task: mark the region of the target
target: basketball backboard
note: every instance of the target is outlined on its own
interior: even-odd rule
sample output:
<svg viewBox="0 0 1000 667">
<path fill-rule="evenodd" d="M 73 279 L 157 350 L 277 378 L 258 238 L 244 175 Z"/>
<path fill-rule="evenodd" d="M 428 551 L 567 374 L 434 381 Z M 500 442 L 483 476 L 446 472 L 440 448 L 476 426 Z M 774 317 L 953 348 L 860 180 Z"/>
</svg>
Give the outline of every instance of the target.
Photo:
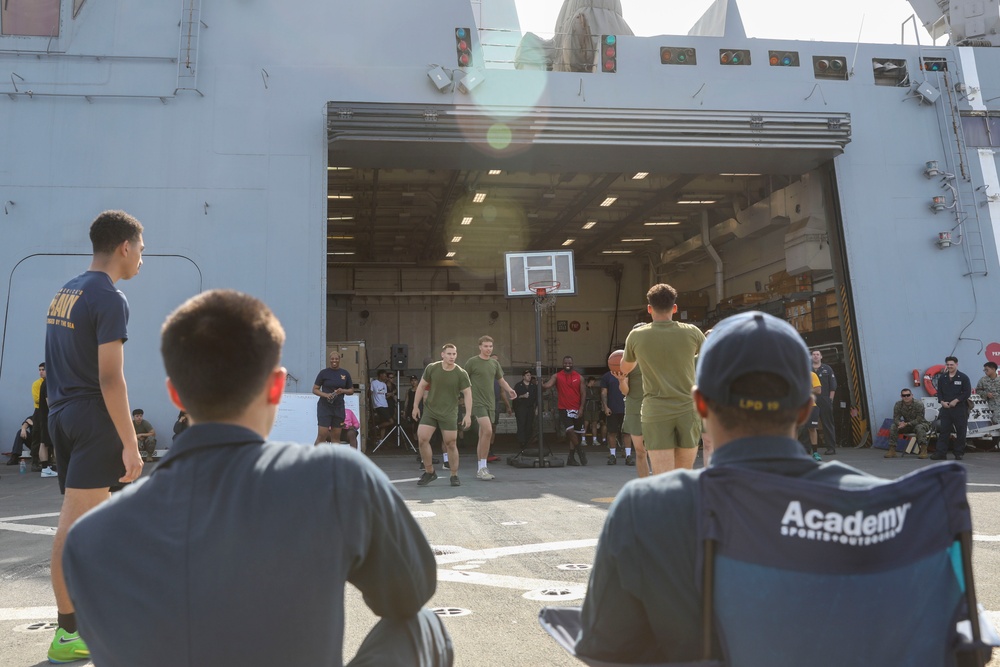
<svg viewBox="0 0 1000 667">
<path fill-rule="evenodd" d="M 505 252 L 506 282 L 506 297 L 535 297 L 538 293 L 529 287 L 532 283 L 547 282 L 559 282 L 558 288 L 546 289 L 546 295 L 575 295 L 576 291 L 574 256 L 572 251 L 538 251 L 534 252 Z"/>
</svg>

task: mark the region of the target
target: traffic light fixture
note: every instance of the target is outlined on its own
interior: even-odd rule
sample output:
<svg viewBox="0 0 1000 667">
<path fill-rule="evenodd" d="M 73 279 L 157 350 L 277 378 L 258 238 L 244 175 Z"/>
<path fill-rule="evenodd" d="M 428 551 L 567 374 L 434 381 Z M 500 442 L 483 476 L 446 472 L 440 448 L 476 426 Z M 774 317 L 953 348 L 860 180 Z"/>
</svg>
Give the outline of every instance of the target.
<svg viewBox="0 0 1000 667">
<path fill-rule="evenodd" d="M 661 64 L 668 65 L 697 65 L 696 51 L 694 48 L 686 47 L 672 47 L 666 46 L 660 48 L 660 54 Z"/>
<path fill-rule="evenodd" d="M 470 67 L 473 63 L 471 44 L 471 31 L 467 28 L 460 27 L 455 29 L 456 51 L 458 67 Z"/>
<path fill-rule="evenodd" d="M 783 67 L 800 67 L 799 52 L 788 52 L 771 50 L 769 53 L 769 62 L 770 66 Z"/>
<path fill-rule="evenodd" d="M 846 58 L 841 56 L 813 56 L 814 77 L 819 79 L 848 80 L 849 75 L 846 63 Z"/>
<path fill-rule="evenodd" d="M 719 61 L 721 65 L 731 66 L 748 66 L 752 63 L 749 50 L 720 49 L 720 54 Z"/>
<path fill-rule="evenodd" d="M 617 39 L 615 35 L 601 35 L 601 68 L 603 72 L 613 73 L 617 71 Z"/>
</svg>

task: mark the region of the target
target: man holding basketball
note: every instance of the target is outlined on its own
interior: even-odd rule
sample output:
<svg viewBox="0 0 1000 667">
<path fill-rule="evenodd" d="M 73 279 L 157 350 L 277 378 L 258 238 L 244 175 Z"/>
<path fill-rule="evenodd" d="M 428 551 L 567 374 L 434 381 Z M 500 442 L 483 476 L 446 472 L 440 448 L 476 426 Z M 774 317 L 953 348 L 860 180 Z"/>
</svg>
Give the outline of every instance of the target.
<svg viewBox="0 0 1000 667">
<path fill-rule="evenodd" d="M 649 454 L 653 475 L 679 468 L 692 469 L 697 452 L 701 428 L 691 392 L 694 381 L 696 360 L 705 336 L 696 326 L 672 321 L 672 316 L 676 309 L 676 290 L 668 284 L 656 284 L 647 293 L 648 311 L 652 318 L 652 322 L 633 329 L 626 340 L 625 352 L 621 365 L 622 372 L 629 373 L 638 365 L 642 371 L 644 390 L 641 418 L 644 443 Z"/>
</svg>

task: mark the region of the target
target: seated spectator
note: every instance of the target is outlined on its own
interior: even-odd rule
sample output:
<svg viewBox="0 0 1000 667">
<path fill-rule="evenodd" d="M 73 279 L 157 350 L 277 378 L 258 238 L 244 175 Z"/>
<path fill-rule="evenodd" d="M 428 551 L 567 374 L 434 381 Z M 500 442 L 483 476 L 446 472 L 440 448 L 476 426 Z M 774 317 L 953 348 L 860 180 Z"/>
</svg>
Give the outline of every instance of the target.
<svg viewBox="0 0 1000 667">
<path fill-rule="evenodd" d="M 154 460 L 154 455 L 156 447 L 156 435 L 155 431 L 150 423 L 144 419 L 144 410 L 135 408 L 132 412 L 134 426 L 138 441 L 139 450 L 144 461 L 149 462 Z"/>
<path fill-rule="evenodd" d="M 180 434 L 186 430 L 189 424 L 187 412 L 182 409 L 179 413 L 173 428 L 173 439 L 175 440 Z"/>
<path fill-rule="evenodd" d="M 33 419 L 30 415 L 22 423 L 20 427 L 16 432 L 9 458 L 6 465 L 11 466 L 18 465 L 26 447 L 30 452 L 31 440 L 31 435 L 34 423 Z"/>
<path fill-rule="evenodd" d="M 929 424 L 926 420 L 923 403 L 914 400 L 911 389 L 905 387 L 901 392 L 901 400 L 896 402 L 893 412 L 892 424 L 889 430 L 889 449 L 883 458 L 893 458 L 897 456 L 897 447 L 899 434 L 912 434 L 916 436 L 919 449 L 918 459 L 928 459 L 928 436 Z"/>
<path fill-rule="evenodd" d="M 360 425 L 359 421 L 353 410 L 349 408 L 345 408 L 345 418 L 343 426 L 342 437 L 346 437 L 349 444 L 353 449 L 358 449 L 358 436 Z"/>
<path fill-rule="evenodd" d="M 351 664 L 369 666 L 450 667 L 453 647 L 440 618 L 423 606 L 435 592 L 437 566 L 434 553 L 402 498 L 382 471 L 366 457 L 344 447 L 306 447 L 265 441 L 274 423 L 288 373 L 279 365 L 285 334 L 274 314 L 255 297 L 227 290 L 210 290 L 191 298 L 169 316 L 161 332 L 168 393 L 176 406 L 188 411 L 190 424 L 152 473 L 84 515 L 67 534 L 63 559 L 67 587 L 78 614 L 79 632 L 88 645 L 94 664 L 103 667 L 174 667 L 178 665 L 343 665 L 344 593 L 348 581 L 357 588 L 372 611 L 381 618 L 363 642 Z"/>
<path fill-rule="evenodd" d="M 582 628 L 575 645 L 576 655 L 589 659 L 617 663 L 695 662 L 702 657 L 700 573 L 696 562 L 697 540 L 696 511 L 700 477 L 704 470 L 678 469 L 667 473 L 626 483 L 609 510 L 600 538 L 588 590 L 582 609 Z M 753 310 L 721 321 L 703 345 L 697 362 L 696 385 L 692 389 L 697 413 L 702 417 L 715 447 L 711 463 L 712 469 L 729 466 L 766 472 L 838 487 L 844 483 L 860 489 L 881 484 L 880 479 L 839 463 L 819 463 L 809 456 L 795 438 L 798 428 L 808 420 L 813 407 L 810 353 L 800 335 L 786 322 Z"/>
</svg>

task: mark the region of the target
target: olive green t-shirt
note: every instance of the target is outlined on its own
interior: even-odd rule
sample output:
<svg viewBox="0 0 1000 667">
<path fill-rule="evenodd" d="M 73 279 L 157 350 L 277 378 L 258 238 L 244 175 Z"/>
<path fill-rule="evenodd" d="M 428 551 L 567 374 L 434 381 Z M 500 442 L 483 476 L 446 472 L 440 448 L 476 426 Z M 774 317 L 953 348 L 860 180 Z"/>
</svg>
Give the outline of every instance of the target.
<svg viewBox="0 0 1000 667">
<path fill-rule="evenodd" d="M 465 389 L 471 386 L 469 376 L 463 368 L 457 365 L 450 371 L 445 371 L 442 366 L 443 362 L 439 361 L 431 364 L 426 367 L 422 377 L 429 385 L 423 403 L 423 410 L 439 420 L 447 421 L 455 418 L 458 412 L 457 396 Z"/>
<path fill-rule="evenodd" d="M 477 355 L 467 360 L 463 368 L 468 374 L 471 383 L 472 391 L 473 407 L 485 407 L 493 411 L 495 407 L 494 381 L 503 378 L 503 371 L 498 361 L 492 358 L 484 359 Z"/>
<path fill-rule="evenodd" d="M 694 405 L 691 390 L 695 382 L 695 361 L 706 336 L 695 326 L 669 320 L 653 322 L 632 330 L 626 340 L 624 360 L 631 362 L 637 361 L 643 377 L 643 399 L 641 418 L 643 422 L 654 423 L 694 411 Z"/>
</svg>

